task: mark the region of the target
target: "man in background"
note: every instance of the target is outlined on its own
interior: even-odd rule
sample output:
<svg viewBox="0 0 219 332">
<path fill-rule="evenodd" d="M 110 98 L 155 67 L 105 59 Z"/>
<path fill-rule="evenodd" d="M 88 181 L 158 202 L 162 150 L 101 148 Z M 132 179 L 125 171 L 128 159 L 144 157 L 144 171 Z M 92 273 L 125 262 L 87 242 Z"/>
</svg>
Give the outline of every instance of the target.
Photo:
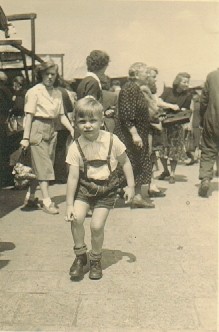
<svg viewBox="0 0 219 332">
<path fill-rule="evenodd" d="M 199 178 L 201 181 L 198 193 L 200 197 L 208 197 L 208 193 L 210 185 L 210 182 L 213 177 L 213 170 L 215 162 L 217 159 L 219 151 L 219 90 L 219 69 L 207 74 L 207 76 L 201 96 L 200 110 L 201 124 L 203 128 L 201 146 L 201 153 L 199 174 Z"/>
</svg>

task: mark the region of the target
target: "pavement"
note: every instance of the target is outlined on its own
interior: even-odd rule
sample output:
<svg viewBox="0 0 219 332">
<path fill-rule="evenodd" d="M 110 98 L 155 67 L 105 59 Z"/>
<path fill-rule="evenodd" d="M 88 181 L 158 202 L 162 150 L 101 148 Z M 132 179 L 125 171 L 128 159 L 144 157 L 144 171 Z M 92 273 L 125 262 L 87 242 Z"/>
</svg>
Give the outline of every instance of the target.
<svg viewBox="0 0 219 332">
<path fill-rule="evenodd" d="M 102 264 L 103 268 L 103 278 L 99 280 L 90 280 L 87 272 L 80 282 L 71 281 L 68 272 L 74 258 L 70 224 L 64 221 L 66 185 L 51 185 L 51 195 L 60 208 L 60 214 L 55 216 L 47 215 L 43 211 L 23 212 L 20 209 L 26 192 L 5 188 L 0 191 L 1 216 L 0 225 L 0 331 L 63 331 L 96 332 L 144 331 L 149 332 L 217 332 L 218 234 L 218 177 L 212 180 L 209 198 L 198 197 L 198 164 L 190 166 L 179 165 L 177 169 L 176 184 L 170 184 L 166 181 L 157 181 L 158 185 L 166 192 L 166 197 L 154 199 L 156 209 L 130 209 L 120 200 L 111 212 L 106 225 Z M 85 222 L 87 244 L 90 249 L 89 217 Z"/>
</svg>

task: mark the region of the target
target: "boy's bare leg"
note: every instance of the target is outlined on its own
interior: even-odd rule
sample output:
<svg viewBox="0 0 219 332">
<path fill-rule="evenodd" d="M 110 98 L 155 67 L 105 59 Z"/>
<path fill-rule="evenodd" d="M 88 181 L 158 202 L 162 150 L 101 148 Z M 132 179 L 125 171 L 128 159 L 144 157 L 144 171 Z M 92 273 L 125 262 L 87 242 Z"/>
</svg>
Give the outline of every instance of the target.
<svg viewBox="0 0 219 332">
<path fill-rule="evenodd" d="M 71 224 L 71 229 L 74 242 L 74 250 L 76 257 L 70 269 L 69 273 L 73 279 L 79 279 L 83 278 L 84 274 L 83 268 L 87 263 L 87 249 L 86 245 L 84 241 L 85 233 L 84 226 L 84 222 L 87 212 L 89 209 L 89 205 L 86 203 L 82 201 L 76 200 L 74 203 L 74 208 L 76 220 L 72 221 Z"/>
<path fill-rule="evenodd" d="M 102 276 L 101 258 L 102 254 L 102 249 L 104 238 L 104 229 L 107 217 L 108 217 L 109 213 L 109 209 L 105 208 L 96 208 L 94 210 L 90 226 L 91 230 L 91 241 L 92 249 L 90 253 L 90 269 L 89 278 L 92 279 L 100 279 Z"/>
<path fill-rule="evenodd" d="M 105 208 L 98 208 L 94 209 L 90 226 L 91 230 L 91 238 L 92 252 L 95 254 L 100 254 L 102 249 L 104 238 L 104 229 L 107 217 L 108 217 L 109 213 L 109 209 Z"/>
<path fill-rule="evenodd" d="M 85 234 L 84 225 L 84 221 L 87 213 L 89 209 L 90 208 L 88 204 L 82 201 L 76 200 L 74 203 L 74 207 L 75 213 L 77 220 L 71 222 L 71 229 L 74 242 L 76 248 L 80 248 L 84 246 L 85 245 L 84 240 Z"/>
</svg>

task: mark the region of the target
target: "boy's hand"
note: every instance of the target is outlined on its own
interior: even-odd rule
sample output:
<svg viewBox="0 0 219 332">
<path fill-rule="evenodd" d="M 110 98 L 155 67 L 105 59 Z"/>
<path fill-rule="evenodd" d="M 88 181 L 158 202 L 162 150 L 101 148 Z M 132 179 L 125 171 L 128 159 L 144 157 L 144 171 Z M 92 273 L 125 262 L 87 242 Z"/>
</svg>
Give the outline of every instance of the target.
<svg viewBox="0 0 219 332">
<path fill-rule="evenodd" d="M 131 202 L 135 195 L 135 188 L 133 187 L 128 187 L 128 186 L 124 188 L 124 192 L 125 192 L 124 194 L 125 204 L 127 204 Z"/>
<path fill-rule="evenodd" d="M 78 220 L 77 219 L 75 214 L 73 205 L 71 206 L 67 206 L 66 212 L 65 221 L 69 222 L 74 221 Z"/>
</svg>

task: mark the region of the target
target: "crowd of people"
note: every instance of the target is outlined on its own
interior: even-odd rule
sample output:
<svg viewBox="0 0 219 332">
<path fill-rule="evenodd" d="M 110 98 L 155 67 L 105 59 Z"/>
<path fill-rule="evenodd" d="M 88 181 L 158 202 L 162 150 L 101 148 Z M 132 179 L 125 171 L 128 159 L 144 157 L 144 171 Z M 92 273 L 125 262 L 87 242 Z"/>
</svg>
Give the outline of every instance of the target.
<svg viewBox="0 0 219 332">
<path fill-rule="evenodd" d="M 140 61 L 130 65 L 127 81 L 123 84 L 118 80 L 111 80 L 105 73 L 110 61 L 109 55 L 102 50 L 94 50 L 86 57 L 87 75 L 80 81 L 76 91 L 72 91 L 71 86 L 59 76 L 58 67 L 53 61 L 44 62 L 36 67 L 37 83 L 28 90 L 22 75 L 15 76 L 9 88 L 7 75 L 0 71 L 0 99 L 1 103 L 0 122 L 1 146 L 0 144 L 1 174 L 7 162 L 6 158 L 14 151 L 29 151 L 31 156 L 31 166 L 36 177 L 30 183 L 21 209 L 25 211 L 39 209 L 50 214 L 58 214 L 59 210 L 50 196 L 49 186 L 55 179 L 57 173 L 61 170 L 60 183 L 67 182 L 66 207 L 66 220 L 71 222 L 71 227 L 74 244 L 75 259 L 70 269 L 70 276 L 74 279 L 81 279 L 83 275 L 83 268 L 87 263 L 87 247 L 84 240 L 85 236 L 84 221 L 87 214 L 91 211 L 91 228 L 90 279 L 98 279 L 102 278 L 101 257 L 104 235 L 104 227 L 110 210 L 114 207 L 117 196 L 120 195 L 131 208 L 156 208 L 150 197 L 165 197 L 165 193 L 158 188 L 158 180 L 168 180 L 171 185 L 177 181 L 175 175 L 178 162 L 183 162 L 189 167 L 200 160 L 199 178 L 201 181 L 198 193 L 201 197 L 208 197 L 210 182 L 214 175 L 213 171 L 215 161 L 218 166 L 219 138 L 219 99 L 217 90 L 219 83 L 219 70 L 210 73 L 201 92 L 190 88 L 190 73 L 182 72 L 177 74 L 171 87 L 164 87 L 163 93 L 158 97 L 156 83 L 159 70 Z M 15 129 L 15 135 L 8 135 L 9 121 L 14 115 L 17 124 L 22 122 L 21 130 Z M 155 180 L 154 173 L 159 159 L 163 168 L 161 174 Z M 42 201 L 35 197 L 37 185 L 41 190 Z M 189 111 L 181 117 L 176 117 L 185 110 Z M 13 145 L 9 142 L 13 136 Z"/>
</svg>

